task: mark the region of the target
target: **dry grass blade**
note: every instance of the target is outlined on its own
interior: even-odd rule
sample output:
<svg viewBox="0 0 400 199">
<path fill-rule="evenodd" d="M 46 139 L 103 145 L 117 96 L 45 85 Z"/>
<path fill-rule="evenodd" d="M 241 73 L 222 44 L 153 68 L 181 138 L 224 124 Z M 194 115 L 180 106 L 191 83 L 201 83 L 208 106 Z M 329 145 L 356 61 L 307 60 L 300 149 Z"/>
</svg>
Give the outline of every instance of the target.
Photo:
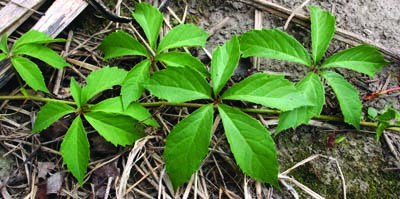
<svg viewBox="0 0 400 199">
<path fill-rule="evenodd" d="M 116 187 L 117 193 L 117 195 L 116 193 L 118 199 L 123 199 L 127 193 L 126 190 L 128 180 L 132 168 L 135 163 L 145 155 L 143 153 L 141 156 L 137 156 L 141 150 L 142 150 L 146 143 L 150 138 L 146 137 L 136 142 L 134 146 L 129 154 L 127 161 L 125 165 L 124 170 L 121 175 L 121 179 L 117 188 Z"/>
<path fill-rule="evenodd" d="M 340 166 L 337 160 L 337 159 L 319 154 L 317 154 L 309 157 L 299 162 L 292 167 L 283 172 L 279 174 L 279 179 L 282 183 L 285 179 L 293 183 L 311 196 L 318 199 L 322 199 L 323 197 L 313 191 L 299 182 L 292 178 L 287 176 L 288 173 L 302 165 L 315 159 L 321 157 L 326 159 L 335 161 L 337 169 L 338 169 L 339 175 L 342 181 L 342 185 L 343 189 L 344 199 L 346 199 L 346 191 L 347 187 L 346 184 L 345 179 Z"/>
<path fill-rule="evenodd" d="M 287 29 L 290 22 L 294 16 L 298 13 L 299 13 L 300 10 L 310 2 L 310 0 L 307 0 L 305 1 L 298 7 L 294 9 L 288 18 L 284 26 L 284 30 L 286 30 Z"/>
</svg>

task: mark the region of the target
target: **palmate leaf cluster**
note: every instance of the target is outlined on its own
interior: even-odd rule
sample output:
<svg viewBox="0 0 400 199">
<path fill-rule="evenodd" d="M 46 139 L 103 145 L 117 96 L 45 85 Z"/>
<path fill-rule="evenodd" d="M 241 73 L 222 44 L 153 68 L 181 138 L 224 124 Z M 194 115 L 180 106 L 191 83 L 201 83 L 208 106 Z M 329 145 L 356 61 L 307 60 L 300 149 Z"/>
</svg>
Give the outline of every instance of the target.
<svg viewBox="0 0 400 199">
<path fill-rule="evenodd" d="M 7 42 L 8 38 L 7 33 L 3 35 L 0 39 L 0 51 L 3 51 L 0 54 L 0 61 L 6 59 L 10 59 L 13 66 L 18 73 L 19 76 L 32 88 L 36 91 L 38 90 L 43 91 L 48 93 L 49 92 L 45 84 L 44 78 L 38 66 L 34 62 L 23 56 L 27 56 L 39 59 L 40 60 L 57 69 L 62 68 L 69 65 L 64 60 L 64 59 L 51 49 L 44 45 L 47 44 L 57 42 L 64 42 L 64 39 L 54 39 L 46 34 L 35 30 L 30 30 L 18 39 L 10 49 Z"/>
<path fill-rule="evenodd" d="M 130 145 L 144 136 L 141 124 L 159 126 L 147 109 L 137 102 L 146 89 L 154 96 L 172 103 L 181 103 L 196 100 L 206 103 L 201 107 L 194 111 L 175 126 L 167 137 L 164 155 L 167 172 L 175 190 L 186 182 L 198 170 L 207 154 L 211 139 L 214 119 L 218 114 L 221 118 L 225 133 L 236 162 L 244 173 L 255 179 L 278 187 L 278 161 L 274 142 L 269 132 L 259 121 L 237 108 L 228 105 L 230 101 L 244 101 L 282 110 L 277 131 L 296 127 L 309 121 L 314 116 L 319 115 L 325 102 L 325 93 L 322 78 L 330 85 L 336 94 L 346 122 L 354 126 L 358 129 L 361 117 L 361 103 L 356 89 L 339 74 L 328 70 L 329 68 L 340 67 L 364 73 L 372 76 L 387 63 L 376 49 L 367 45 L 361 45 L 338 53 L 324 60 L 324 54 L 335 32 L 335 19 L 331 14 L 316 7 L 310 6 L 312 27 L 312 52 L 311 56 L 301 44 L 288 34 L 278 29 L 266 30 L 254 30 L 239 36 L 235 36 L 223 45 L 216 48 L 212 54 L 210 70 L 199 60 L 191 55 L 175 49 L 191 46 L 204 46 L 208 35 L 205 31 L 191 24 L 182 24 L 172 29 L 157 43 L 163 19 L 162 15 L 157 9 L 146 3 L 137 3 L 133 16 L 145 33 L 147 45 L 125 32 L 117 31 L 107 36 L 98 48 L 104 53 L 104 59 L 133 55 L 142 56 L 143 60 L 128 71 L 112 67 L 107 67 L 91 73 L 87 78 L 85 86 L 81 86 L 75 79 L 71 80 L 71 93 L 77 107 L 51 101 L 43 107 L 37 117 L 33 132 L 41 131 L 65 115 L 74 115 L 74 119 L 61 145 L 61 153 L 68 168 L 82 185 L 90 157 L 89 144 L 83 124 L 84 119 L 107 140 L 114 144 L 123 146 Z M 256 73 L 228 88 L 227 83 L 233 74 L 241 56 L 245 57 L 256 56 L 290 61 L 308 66 L 311 72 L 295 85 L 282 76 L 263 73 Z M 121 85 L 121 96 L 107 99 L 96 104 L 90 104 L 90 100 L 99 93 L 116 85 Z M 157 67 L 160 63 L 167 68 L 150 74 L 150 69 Z"/>
<path fill-rule="evenodd" d="M 376 130 L 376 142 L 378 142 L 380 138 L 380 137 L 386 128 L 392 126 L 400 126 L 400 113 L 396 110 L 391 107 L 394 104 L 390 103 L 388 104 L 387 104 L 383 110 L 379 111 L 371 107 L 368 108 L 368 115 L 371 120 L 376 121 L 378 122 L 378 126 Z"/>
<path fill-rule="evenodd" d="M 191 175 L 199 168 L 208 151 L 212 133 L 212 124 L 216 109 L 221 117 L 225 133 L 236 161 L 240 168 L 247 174 L 255 179 L 272 184 L 278 187 L 278 166 L 275 146 L 270 133 L 260 122 L 240 110 L 221 103 L 214 107 L 213 101 L 218 100 L 241 100 L 261 104 L 265 106 L 286 110 L 291 110 L 295 108 L 312 104 L 296 90 L 294 84 L 280 76 L 273 76 L 262 73 L 255 74 L 229 88 L 226 92 L 221 92 L 237 66 L 241 53 L 238 37 L 234 36 L 233 38 L 215 50 L 212 55 L 213 59 L 211 63 L 211 86 L 201 74 L 188 67 L 184 68 L 169 68 L 155 73 L 143 86 L 155 96 L 166 99 L 170 102 L 177 103 L 195 100 L 208 100 L 213 99 L 210 103 L 195 111 L 176 125 L 166 139 L 166 145 L 164 153 L 167 171 L 175 189 L 190 179 Z"/>
<path fill-rule="evenodd" d="M 344 121 L 358 129 L 360 128 L 360 122 L 362 118 L 361 111 L 362 105 L 358 95 L 358 91 L 339 74 L 328 70 L 336 67 L 349 69 L 372 76 L 388 63 L 376 48 L 368 45 L 361 45 L 341 51 L 327 58 L 322 62 L 324 55 L 335 32 L 335 17 L 328 12 L 314 6 L 310 6 L 311 31 L 312 45 L 312 54 L 310 56 L 305 48 L 294 38 L 278 29 L 266 30 L 268 29 L 250 31 L 244 34 L 240 37 L 240 42 L 244 57 L 255 56 L 290 61 L 304 65 L 309 68 L 310 72 L 297 85 L 297 89 L 303 92 L 306 98 L 314 105 L 297 108 L 293 110 L 282 113 L 276 131 L 278 132 L 290 128 L 295 128 L 302 124 L 307 124 L 313 116 L 319 116 L 325 101 L 325 92 L 322 78 L 331 86 L 338 99 L 340 107 L 344 117 Z"/>
<path fill-rule="evenodd" d="M 147 109 L 137 103 L 131 103 L 124 111 L 121 97 L 110 98 L 93 105 L 88 104 L 91 98 L 103 91 L 111 88 L 116 85 L 121 85 L 128 72 L 116 67 L 106 67 L 100 70 L 92 72 L 87 79 L 86 86 L 82 87 L 72 78 L 70 86 L 72 96 L 77 105 L 76 108 L 64 104 L 59 102 L 50 102 L 43 106 L 37 116 L 32 132 L 38 132 L 45 129 L 65 115 L 70 114 L 74 115 L 75 117 L 65 136 L 61 145 L 60 151 L 68 168 L 77 179 L 82 184 L 90 158 L 89 143 L 82 120 L 83 118 L 102 136 L 108 141 L 116 145 L 124 146 L 129 145 L 144 136 L 139 122 L 143 121 L 145 124 L 158 127 L 157 122 L 153 119 Z M 101 86 L 97 82 L 102 82 Z"/>
</svg>

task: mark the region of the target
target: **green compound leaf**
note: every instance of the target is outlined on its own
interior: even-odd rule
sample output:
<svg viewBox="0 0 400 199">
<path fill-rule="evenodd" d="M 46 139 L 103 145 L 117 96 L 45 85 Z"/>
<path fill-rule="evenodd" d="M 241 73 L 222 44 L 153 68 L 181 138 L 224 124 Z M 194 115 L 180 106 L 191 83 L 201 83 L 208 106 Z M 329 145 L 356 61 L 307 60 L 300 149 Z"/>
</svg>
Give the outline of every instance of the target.
<svg viewBox="0 0 400 199">
<path fill-rule="evenodd" d="M 211 99 L 211 88 L 206 80 L 197 72 L 189 68 L 168 68 L 155 73 L 154 73 L 150 80 L 145 83 L 145 88 L 149 90 L 154 95 L 160 98 L 162 98 L 174 103 L 178 103 L 200 99 Z"/>
<path fill-rule="evenodd" d="M 358 91 L 340 75 L 334 72 L 326 71 L 321 73 L 322 77 L 326 79 L 328 84 L 331 86 L 338 99 L 341 110 L 344 116 L 345 122 L 354 126 L 358 131 L 360 128 L 360 123 L 362 115 L 361 114 L 362 104 L 359 98 Z"/>
<path fill-rule="evenodd" d="M 148 52 L 145 47 L 141 44 L 133 37 L 127 33 L 122 31 L 118 31 L 113 33 L 112 33 L 106 37 L 104 39 L 101 43 L 98 48 L 104 53 L 104 60 L 106 60 L 112 58 L 124 56 L 129 55 L 149 56 Z"/>
<path fill-rule="evenodd" d="M 115 113 L 117 114 L 129 116 L 138 121 L 151 126 L 159 127 L 159 126 L 156 120 L 152 118 L 152 116 L 148 110 L 140 104 L 138 103 L 131 103 L 125 110 L 122 105 L 122 101 L 121 97 L 113 97 L 115 98 L 110 98 L 106 100 L 104 100 L 95 105 L 91 106 L 89 110 L 93 112 L 98 112 Z"/>
<path fill-rule="evenodd" d="M 68 169 L 79 182 L 82 187 L 83 183 L 83 180 L 86 173 L 90 158 L 89 142 L 80 116 L 79 116 L 74 119 L 71 125 L 66 134 L 61 145 L 60 151 L 62 155 L 64 163 L 67 165 Z"/>
<path fill-rule="evenodd" d="M 0 61 L 1 61 L 6 58 L 7 58 L 7 55 L 2 53 L 0 55 Z"/>
<path fill-rule="evenodd" d="M 293 84 L 282 76 L 278 76 L 270 75 L 262 73 L 257 73 L 234 85 L 222 95 L 222 100 L 241 100 L 255 103 L 263 105 L 267 107 L 276 108 L 285 111 L 291 110 L 295 108 L 303 106 L 312 105 L 312 103 L 307 100 L 302 93 L 297 90 Z"/>
<path fill-rule="evenodd" d="M 226 136 L 230 145 L 230 147 L 237 163 L 244 173 L 257 180 L 271 184 L 274 186 L 279 188 L 278 179 L 278 165 L 277 154 L 274 142 L 270 135 L 270 132 L 261 125 L 260 122 L 246 114 L 236 109 L 230 107 L 226 105 L 220 104 L 218 108 L 223 124 Z"/>
<path fill-rule="evenodd" d="M 59 69 L 69 65 L 65 60 L 54 51 L 51 49 L 40 44 L 25 44 L 19 48 L 14 52 L 17 54 L 22 54 L 30 56 L 39 59 L 53 67 Z"/>
<path fill-rule="evenodd" d="M 198 72 L 203 76 L 205 77 L 209 77 L 211 75 L 210 74 L 204 64 L 198 59 L 187 53 L 183 52 L 171 51 L 172 52 L 163 53 L 159 55 L 157 55 L 155 59 L 164 63 L 169 67 L 189 67 Z"/>
<path fill-rule="evenodd" d="M 390 123 L 387 121 L 382 121 L 378 123 L 378 126 L 376 130 L 376 143 L 379 143 L 380 136 L 383 134 L 385 129 L 390 126 Z"/>
<path fill-rule="evenodd" d="M 0 37 L 0 50 L 5 54 L 9 54 L 8 41 L 8 33 L 4 33 L 3 36 Z"/>
<path fill-rule="evenodd" d="M 215 96 L 218 96 L 219 93 L 225 85 L 226 83 L 233 74 L 238 64 L 241 52 L 240 51 L 239 41 L 235 35 L 230 41 L 226 42 L 223 46 L 219 46 L 214 52 L 212 57 L 213 57 L 211 64 L 211 74 L 212 84 Z"/>
<path fill-rule="evenodd" d="M 291 36 L 284 32 L 278 29 L 274 29 L 270 30 L 266 29 L 260 30 L 253 30 L 249 32 L 245 33 L 239 37 L 240 45 L 243 55 L 243 57 L 248 57 L 253 56 L 264 57 L 273 59 L 284 60 L 290 61 L 302 64 L 307 66 L 311 66 L 311 59 L 306 49 L 295 39 Z"/>
<path fill-rule="evenodd" d="M 55 102 L 48 102 L 45 106 L 41 107 L 41 109 L 38 114 L 36 118 L 34 126 L 32 130 L 33 133 L 38 132 L 47 128 L 52 124 L 61 118 L 62 116 L 75 112 L 76 110 L 72 107 L 63 103 Z"/>
<path fill-rule="evenodd" d="M 88 122 L 92 125 L 95 130 L 108 141 L 112 143 L 116 146 L 119 145 L 124 146 L 133 144 L 137 140 L 145 136 L 138 130 L 139 126 L 137 126 L 137 121 L 132 118 L 128 116 L 118 114 L 102 112 L 90 112 L 84 113 L 84 116 Z"/>
<path fill-rule="evenodd" d="M 141 62 L 129 71 L 122 83 L 121 91 L 123 106 L 125 110 L 132 102 L 133 102 L 139 99 L 142 95 L 144 91 L 143 83 L 148 80 L 150 76 L 149 74 L 149 70 L 151 63 L 151 61 L 146 59 Z"/>
<path fill-rule="evenodd" d="M 334 16 L 329 12 L 323 10 L 316 6 L 309 6 L 310 12 L 312 43 L 312 53 L 315 64 L 319 64 L 321 59 L 326 51 L 334 35 L 336 27 L 336 21 Z"/>
<path fill-rule="evenodd" d="M 209 35 L 207 32 L 200 28 L 192 24 L 182 24 L 175 27 L 169 31 L 161 41 L 157 50 L 157 54 L 158 54 L 163 51 L 168 49 L 192 46 L 197 46 L 204 47 L 207 39 Z"/>
<path fill-rule="evenodd" d="M 86 103 L 93 97 L 97 94 L 103 91 L 108 89 L 112 89 L 113 86 L 122 84 L 122 83 L 125 78 L 128 72 L 122 69 L 118 69 L 117 67 L 106 67 L 99 70 L 93 72 L 87 77 L 86 82 L 87 80 L 87 84 L 86 86 L 82 88 L 82 96 L 81 102 L 83 106 Z"/>
<path fill-rule="evenodd" d="M 18 73 L 27 84 L 36 91 L 39 90 L 49 93 L 49 92 L 45 84 L 43 76 L 40 70 L 37 65 L 28 59 L 27 58 L 19 57 L 18 56 L 13 58 L 12 57 L 11 61 L 14 67 L 17 71 Z"/>
<path fill-rule="evenodd" d="M 308 123 L 313 116 L 319 116 L 322 110 L 323 106 L 325 102 L 325 96 L 324 87 L 318 75 L 314 73 L 310 73 L 305 76 L 303 80 L 298 83 L 297 88 L 309 101 L 314 103 L 314 106 L 305 106 L 296 108 L 290 111 L 283 112 L 280 114 L 279 121 L 277 128 L 275 132 L 278 133 L 283 130 L 291 128 L 297 128 L 299 125 Z"/>
<path fill-rule="evenodd" d="M 78 84 L 74 78 L 73 76 L 70 83 L 70 86 L 71 94 L 73 98 L 76 103 L 78 108 L 81 108 L 84 103 L 82 103 L 82 89 L 79 84 Z"/>
<path fill-rule="evenodd" d="M 165 150 L 163 155 L 166 162 L 166 169 L 169 177 L 175 190 L 189 180 L 194 172 L 198 170 L 203 160 L 207 154 L 212 134 L 213 112 L 213 105 L 209 104 L 200 108 L 181 121 L 175 126 L 166 139 L 166 143 Z"/>
<path fill-rule="evenodd" d="M 382 55 L 375 47 L 367 45 L 361 45 L 341 51 L 333 55 L 326 60 L 320 68 L 327 68 L 338 67 L 350 69 L 358 72 L 366 74 L 370 76 L 374 76 L 376 72 L 380 71 L 383 67 L 390 62 L 386 61 Z"/>
<path fill-rule="evenodd" d="M 152 49 L 155 49 L 157 41 L 162 24 L 163 20 L 163 16 L 158 9 L 147 3 L 138 3 L 134 6 L 136 7 L 136 11 L 132 14 L 136 21 L 139 23 L 143 30 L 147 38 Z"/>
<path fill-rule="evenodd" d="M 17 51 L 19 47 L 20 47 L 26 44 L 46 44 L 56 42 L 64 42 L 67 40 L 63 39 L 54 39 L 50 36 L 45 33 L 35 30 L 31 29 L 31 30 L 27 32 L 18 39 L 14 44 L 12 49 L 13 51 Z"/>
<path fill-rule="evenodd" d="M 380 114 L 377 118 L 378 122 L 378 127 L 376 131 L 376 141 L 378 144 L 380 137 L 386 128 L 392 125 L 399 125 L 400 123 L 400 113 L 394 109 L 389 106 L 385 106 L 385 110 L 381 111 L 381 116 Z"/>
</svg>

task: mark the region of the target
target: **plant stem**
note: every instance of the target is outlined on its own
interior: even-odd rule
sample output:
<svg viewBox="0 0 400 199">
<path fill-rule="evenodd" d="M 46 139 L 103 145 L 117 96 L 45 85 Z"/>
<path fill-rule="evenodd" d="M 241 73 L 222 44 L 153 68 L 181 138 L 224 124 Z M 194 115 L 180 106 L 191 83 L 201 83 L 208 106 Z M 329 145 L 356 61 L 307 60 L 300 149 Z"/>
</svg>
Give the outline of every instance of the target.
<svg viewBox="0 0 400 199">
<path fill-rule="evenodd" d="M 394 87 L 396 88 L 391 88 L 381 92 L 381 94 L 386 94 L 390 92 L 394 92 L 395 91 L 400 90 L 400 87 Z"/>
<path fill-rule="evenodd" d="M 42 97 L 36 96 L 0 96 L 0 101 L 5 100 L 31 100 L 35 101 L 50 102 L 57 102 L 66 104 L 74 106 L 76 106 L 76 103 L 74 102 L 63 100 L 54 99 Z"/>
<path fill-rule="evenodd" d="M 30 100 L 46 102 L 55 102 L 67 104 L 72 106 L 76 106 L 76 103 L 74 102 L 64 100 L 52 99 L 43 97 L 33 96 L 0 96 L 0 101 L 5 100 Z M 140 103 L 142 106 L 147 107 L 173 106 L 180 107 L 186 107 L 199 108 L 207 104 L 187 103 L 174 103 L 163 101 L 158 102 Z M 243 111 L 247 113 L 262 114 L 269 114 L 278 115 L 282 112 L 278 110 L 266 109 L 243 108 L 238 108 Z M 339 117 L 323 115 L 313 117 L 313 119 L 327 121 L 339 122 L 343 122 L 343 118 Z M 378 127 L 378 123 L 361 121 L 359 125 L 366 127 L 371 127 L 376 128 Z M 391 130 L 393 131 L 400 132 L 400 127 L 398 126 L 387 127 L 387 130 Z"/>
</svg>

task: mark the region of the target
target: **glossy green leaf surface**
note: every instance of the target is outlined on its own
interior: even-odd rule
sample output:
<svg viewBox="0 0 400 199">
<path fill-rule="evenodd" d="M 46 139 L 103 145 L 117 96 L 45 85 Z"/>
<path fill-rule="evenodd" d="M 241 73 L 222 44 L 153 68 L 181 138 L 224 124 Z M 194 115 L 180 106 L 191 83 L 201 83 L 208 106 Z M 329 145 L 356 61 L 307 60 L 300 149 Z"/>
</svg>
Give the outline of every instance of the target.
<svg viewBox="0 0 400 199">
<path fill-rule="evenodd" d="M 89 148 L 90 148 L 89 142 L 80 116 L 77 116 L 74 120 L 71 125 L 66 134 L 61 145 L 60 151 L 62 155 L 64 164 L 67 164 L 68 169 L 79 182 L 82 187 L 83 183 L 83 180 L 86 173 L 90 158 L 90 152 Z"/>
<path fill-rule="evenodd" d="M 161 27 L 163 20 L 163 16 L 158 9 L 147 3 L 136 3 L 135 6 L 136 10 L 132 14 L 136 21 L 139 23 L 143 30 L 145 34 L 152 49 L 155 49 L 157 40 L 158 38 Z"/>
<path fill-rule="evenodd" d="M 12 49 L 15 51 L 19 49 L 18 48 L 26 44 L 46 44 L 56 42 L 64 42 L 67 40 L 63 39 L 54 39 L 50 36 L 45 33 L 35 30 L 31 29 L 20 37 L 14 44 Z"/>
<path fill-rule="evenodd" d="M 189 181 L 193 173 L 197 171 L 208 152 L 208 147 L 210 143 L 212 134 L 213 114 L 213 105 L 209 104 L 202 107 L 197 110 L 178 123 L 172 130 L 166 139 L 166 143 L 165 150 L 163 155 L 165 159 L 167 172 L 175 190 L 186 182 Z"/>
<path fill-rule="evenodd" d="M 159 55 L 157 55 L 155 59 L 164 63 L 169 67 L 189 67 L 198 72 L 205 77 L 209 77 L 211 75 L 210 74 L 205 66 L 199 59 L 194 57 L 188 53 L 175 51 L 170 51 L 172 52 L 163 53 Z"/>
<path fill-rule="evenodd" d="M 230 145 L 230 147 L 237 163 L 244 173 L 245 173 L 254 179 L 274 185 L 275 187 L 279 187 L 278 180 L 278 165 L 277 154 L 274 142 L 270 135 L 270 133 L 260 122 L 239 110 L 230 107 L 226 105 L 220 104 L 218 108 L 223 124 L 226 136 Z"/>
<path fill-rule="evenodd" d="M 289 61 L 299 63 L 307 66 L 311 66 L 311 60 L 310 56 L 305 48 L 295 39 L 291 36 L 284 32 L 278 29 L 263 29 L 261 30 L 253 30 L 249 32 L 245 33 L 239 37 L 240 45 L 243 55 L 243 57 L 249 57 L 254 56 Z"/>
<path fill-rule="evenodd" d="M 360 128 L 360 123 L 362 115 L 361 113 L 362 105 L 361 101 L 360 101 L 357 89 L 355 88 L 349 83 L 340 75 L 334 72 L 325 71 L 321 74 L 327 81 L 327 82 L 332 88 L 337 97 L 342 112 L 344 117 L 344 121 L 349 124 L 354 126 L 358 131 Z"/>
<path fill-rule="evenodd" d="M 236 84 L 226 91 L 222 96 L 222 100 L 241 100 L 255 103 L 263 105 L 267 107 L 276 108 L 285 111 L 291 110 L 301 106 L 312 105 L 312 103 L 308 101 L 304 95 L 295 88 L 294 84 L 280 76 L 270 75 L 262 73 L 257 73 L 253 75 Z"/>
<path fill-rule="evenodd" d="M 200 99 L 211 99 L 211 88 L 206 80 L 197 72 L 189 68 L 173 68 L 173 67 L 154 73 L 153 75 L 147 83 L 145 83 L 145 88 L 149 90 L 154 95 L 160 98 L 168 100 L 170 102 L 178 103 Z"/>
<path fill-rule="evenodd" d="M 76 103 L 78 108 L 81 108 L 83 104 L 82 101 L 82 89 L 79 84 L 78 84 L 74 78 L 73 76 L 71 79 L 70 86 L 70 88 L 71 94 L 73 98 Z"/>
<path fill-rule="evenodd" d="M 19 57 L 15 57 L 11 59 L 11 61 L 14 67 L 23 80 L 33 89 L 36 91 L 39 90 L 49 93 L 44 81 L 44 78 L 40 70 L 37 65 L 28 59 L 27 58 Z"/>
<path fill-rule="evenodd" d="M 323 10 L 316 6 L 309 6 L 310 12 L 311 27 L 312 41 L 312 55 L 315 63 L 318 64 L 328 48 L 329 44 L 333 37 L 336 29 L 336 20 L 334 16 L 329 12 Z"/>
<path fill-rule="evenodd" d="M 389 104 L 389 106 L 386 105 L 384 110 L 381 111 L 381 115 L 380 115 L 376 118 L 378 121 L 378 127 L 376 130 L 376 141 L 378 144 L 381 135 L 383 134 L 385 129 L 390 126 L 393 125 L 400 125 L 400 113 L 396 110 L 392 108 L 391 109 Z"/>
<path fill-rule="evenodd" d="M 75 112 L 74 108 L 68 105 L 62 103 L 56 102 L 48 102 L 47 104 L 42 107 L 37 116 L 35 122 L 32 132 L 38 132 L 47 128 L 52 124 L 61 118 L 62 116 Z"/>
<path fill-rule="evenodd" d="M 118 114 L 102 112 L 98 112 L 88 112 L 84 114 L 86 119 L 98 132 L 102 136 L 108 141 L 112 143 L 117 146 L 118 145 L 124 146 L 133 144 L 137 140 L 145 136 L 139 131 L 139 127 L 136 127 L 137 121 L 132 118 L 128 116 Z"/>
<path fill-rule="evenodd" d="M 122 83 L 121 92 L 124 109 L 128 107 L 130 103 L 131 103 L 139 99 L 143 94 L 144 90 L 143 83 L 149 79 L 149 69 L 151 64 L 150 60 L 145 59 L 129 71 Z"/>
<path fill-rule="evenodd" d="M 59 69 L 69 65 L 65 60 L 54 51 L 51 49 L 40 44 L 27 44 L 22 46 L 15 51 L 16 54 L 22 54 L 30 56 L 39 59 L 53 67 Z"/>
<path fill-rule="evenodd" d="M 314 104 L 313 106 L 305 106 L 296 108 L 290 111 L 282 112 L 279 118 L 279 122 L 275 132 L 277 133 L 284 130 L 291 128 L 295 128 L 302 124 L 307 124 L 313 116 L 319 116 L 322 110 L 323 106 L 325 102 L 325 96 L 324 87 L 318 75 L 314 73 L 309 73 L 298 83 L 297 88 L 308 100 Z"/>
<path fill-rule="evenodd" d="M 86 86 L 82 88 L 82 100 L 81 98 L 82 105 L 86 103 L 93 97 L 97 94 L 103 91 L 108 89 L 112 89 L 113 86 L 122 84 L 128 72 L 122 69 L 120 69 L 116 67 L 106 67 L 99 70 L 90 73 L 86 80 L 87 84 Z"/>
<path fill-rule="evenodd" d="M 192 46 L 199 46 L 204 47 L 207 39 L 208 37 L 208 33 L 199 27 L 195 25 L 191 24 L 182 24 L 175 27 L 166 34 L 165 36 L 161 41 L 157 50 L 158 54 L 163 51 L 168 49 Z"/>
<path fill-rule="evenodd" d="M 1 61 L 6 58 L 7 58 L 7 55 L 2 53 L 0 55 L 0 61 Z"/>
<path fill-rule="evenodd" d="M 235 35 L 232 39 L 227 42 L 222 46 L 217 47 L 217 48 L 213 53 L 213 58 L 211 62 L 211 76 L 214 95 L 217 96 L 231 76 L 232 76 L 239 62 L 240 54 L 241 54 L 240 50 L 239 41 Z"/>
<path fill-rule="evenodd" d="M 341 51 L 333 55 L 326 60 L 320 68 L 327 68 L 338 67 L 350 69 L 358 72 L 366 74 L 370 76 L 374 76 L 376 72 L 380 71 L 383 67 L 389 63 L 389 62 L 385 60 L 383 56 L 375 47 L 367 45 L 361 45 Z"/>
<path fill-rule="evenodd" d="M 130 55 L 149 56 L 149 55 L 146 48 L 133 37 L 127 33 L 122 31 L 118 31 L 113 33 L 112 33 L 106 37 L 104 39 L 98 47 L 104 54 L 104 59 L 106 60 L 112 58 L 125 56 Z"/>
<path fill-rule="evenodd" d="M 148 125 L 159 127 L 159 126 L 156 120 L 152 118 L 152 116 L 148 110 L 144 107 L 138 103 L 133 103 L 129 104 L 124 110 L 121 97 L 113 97 L 115 98 L 110 98 L 102 101 L 96 104 L 97 105 L 90 106 L 90 111 L 94 112 L 98 112 L 115 113 L 117 114 L 129 116 L 138 121 Z"/>
<path fill-rule="evenodd" d="M 0 50 L 5 54 L 9 54 L 8 41 L 8 33 L 4 33 L 0 38 Z"/>
</svg>

